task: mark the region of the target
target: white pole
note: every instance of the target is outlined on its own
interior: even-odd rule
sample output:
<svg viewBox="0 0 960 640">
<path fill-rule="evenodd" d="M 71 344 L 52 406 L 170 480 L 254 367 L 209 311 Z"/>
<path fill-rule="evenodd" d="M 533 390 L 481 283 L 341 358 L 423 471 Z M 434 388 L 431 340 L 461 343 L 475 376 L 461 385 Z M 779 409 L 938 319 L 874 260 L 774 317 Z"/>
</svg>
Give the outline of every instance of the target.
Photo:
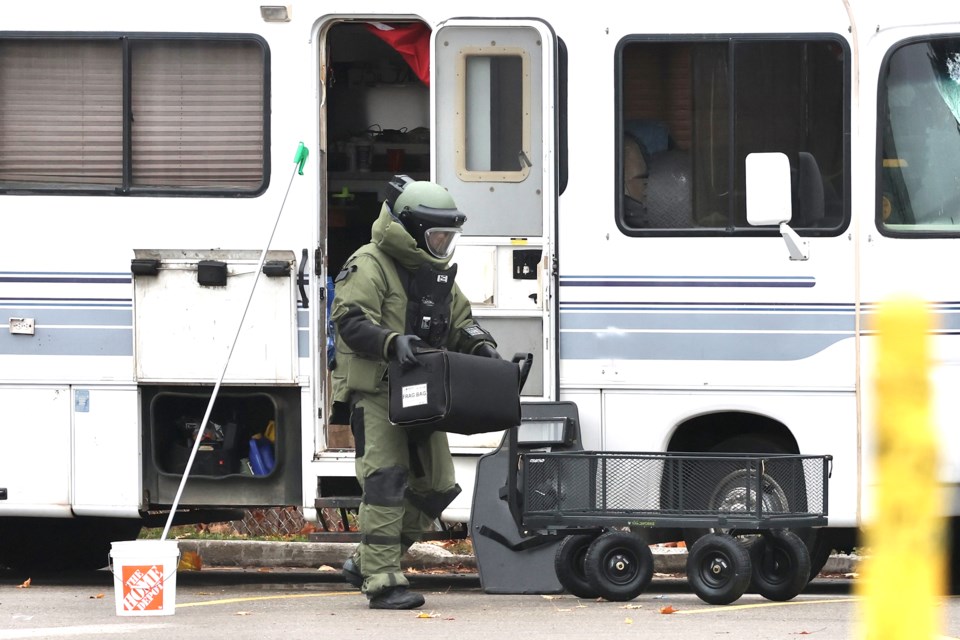
<svg viewBox="0 0 960 640">
<path fill-rule="evenodd" d="M 260 276 L 293 181 L 298 171 L 302 174 L 302 165 L 306 158 L 306 153 L 302 143 L 294 161 L 296 163 L 283 199 L 266 244 L 261 251 L 259 262 L 245 307 L 238 324 L 237 329 L 219 376 L 214 387 L 188 460 L 161 536 L 161 540 L 166 540 L 169 531 L 193 463 L 202 440 L 206 425 L 211 415 L 212 409 L 221 386 L 251 303 L 256 286 Z M 304 154 L 301 159 L 301 149 Z"/>
</svg>

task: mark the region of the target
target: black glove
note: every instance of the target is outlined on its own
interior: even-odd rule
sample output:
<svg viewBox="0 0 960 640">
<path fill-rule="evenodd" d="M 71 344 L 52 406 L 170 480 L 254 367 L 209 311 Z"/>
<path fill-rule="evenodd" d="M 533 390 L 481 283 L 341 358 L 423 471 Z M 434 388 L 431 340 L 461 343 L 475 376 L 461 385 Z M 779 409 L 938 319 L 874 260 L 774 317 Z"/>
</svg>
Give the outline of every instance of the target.
<svg viewBox="0 0 960 640">
<path fill-rule="evenodd" d="M 410 368 L 418 365 L 419 363 L 415 354 L 415 348 L 422 346 L 423 342 L 419 337 L 412 335 L 397 335 L 392 341 L 388 349 L 388 355 L 399 363 L 403 368 Z"/>
<path fill-rule="evenodd" d="M 502 359 L 501 355 L 498 352 L 490 343 L 482 342 L 474 352 L 474 355 L 496 359 Z"/>
</svg>

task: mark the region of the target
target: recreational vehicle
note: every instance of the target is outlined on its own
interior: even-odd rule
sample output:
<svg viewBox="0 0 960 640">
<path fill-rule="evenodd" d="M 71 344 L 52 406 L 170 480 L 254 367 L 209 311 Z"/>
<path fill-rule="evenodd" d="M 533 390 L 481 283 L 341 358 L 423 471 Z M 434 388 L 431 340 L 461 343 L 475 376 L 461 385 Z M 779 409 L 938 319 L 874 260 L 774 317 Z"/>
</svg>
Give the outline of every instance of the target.
<svg viewBox="0 0 960 640">
<path fill-rule="evenodd" d="M 927 300 L 936 319 L 934 383 L 944 489 L 960 483 L 960 434 L 950 426 L 960 411 L 960 294 L 953 281 L 960 230 L 960 21 L 941 2 L 880 3 L 827 0 L 786 3 L 685 0 L 662 4 L 448 3 L 202 1 L 153 3 L 42 1 L 5 6 L 0 49 L 0 565 L 103 566 L 109 544 L 164 521 L 174 505 L 178 522 L 211 520 L 248 507 L 298 506 L 310 520 L 325 506 L 358 496 L 350 428 L 331 412 L 328 305 L 341 264 L 365 241 L 394 174 L 434 180 L 448 188 L 468 218 L 455 255 L 459 283 L 504 356 L 534 354 L 522 396 L 525 403 L 575 405 L 579 447 L 600 451 L 795 453 L 832 456 L 828 526 L 801 532 L 817 571 L 833 548 L 850 548 L 857 528 L 870 517 L 874 348 L 871 320 L 879 302 L 903 290 Z M 443 519 L 468 524 L 478 458 L 498 447 L 503 433 L 450 437 L 463 492 Z M 649 541 L 695 539 L 702 530 L 653 528 Z M 180 481 L 196 440 L 204 438 L 185 486 Z M 954 494 L 946 516 L 960 516 L 960 499 Z M 218 395 L 204 430 L 205 409 L 214 390 Z"/>
</svg>

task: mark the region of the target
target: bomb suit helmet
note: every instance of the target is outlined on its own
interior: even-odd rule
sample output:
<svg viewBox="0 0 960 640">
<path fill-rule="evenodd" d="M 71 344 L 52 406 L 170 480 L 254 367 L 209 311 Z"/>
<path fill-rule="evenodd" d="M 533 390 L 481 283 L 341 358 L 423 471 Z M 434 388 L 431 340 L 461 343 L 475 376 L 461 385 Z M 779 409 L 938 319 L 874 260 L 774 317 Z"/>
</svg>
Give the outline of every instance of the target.
<svg viewBox="0 0 960 640">
<path fill-rule="evenodd" d="M 433 182 L 425 181 L 415 181 L 404 175 L 399 175 L 389 182 L 387 202 L 392 213 L 416 242 L 418 247 L 438 259 L 446 259 L 452 255 L 463 224 L 466 220 L 466 216 L 458 210 L 454 199 L 447 189 Z"/>
</svg>

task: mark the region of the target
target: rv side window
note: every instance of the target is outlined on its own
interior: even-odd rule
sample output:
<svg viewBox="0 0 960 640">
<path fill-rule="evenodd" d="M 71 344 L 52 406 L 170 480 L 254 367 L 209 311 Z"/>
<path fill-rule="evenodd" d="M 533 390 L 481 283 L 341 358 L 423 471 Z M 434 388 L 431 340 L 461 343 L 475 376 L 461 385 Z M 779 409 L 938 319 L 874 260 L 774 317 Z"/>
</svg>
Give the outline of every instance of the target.
<svg viewBox="0 0 960 640">
<path fill-rule="evenodd" d="M 815 234 L 834 235 L 845 226 L 848 122 L 845 44 L 839 40 L 753 39 L 724 38 L 713 41 L 669 42 L 633 39 L 622 42 L 618 49 L 618 186 L 620 226 L 628 233 L 665 232 L 694 234 L 769 233 L 747 225 L 744 163 L 747 155 L 754 152 L 783 152 L 791 164 L 792 226 Z"/>
<path fill-rule="evenodd" d="M 60 190 L 101 194 L 128 194 L 179 191 L 198 195 L 257 194 L 266 185 L 266 46 L 256 39 L 164 39 L 139 36 L 122 38 L 0 39 L 0 164 L 0 189 L 33 192 Z M 124 66 L 129 67 L 129 101 L 124 101 Z"/>
<path fill-rule="evenodd" d="M 457 161 L 458 176 L 464 181 L 488 181 L 519 182 L 525 179 L 530 167 L 530 102 L 529 61 L 525 52 L 515 47 L 469 47 L 462 50 L 458 63 L 462 85 L 459 92 L 461 101 Z"/>
<path fill-rule="evenodd" d="M 878 226 L 888 235 L 960 236 L 960 81 L 960 36 L 930 40 L 916 41 L 897 48 L 888 57 L 880 77 L 878 134 L 881 144 L 878 172 L 879 199 Z"/>
</svg>

